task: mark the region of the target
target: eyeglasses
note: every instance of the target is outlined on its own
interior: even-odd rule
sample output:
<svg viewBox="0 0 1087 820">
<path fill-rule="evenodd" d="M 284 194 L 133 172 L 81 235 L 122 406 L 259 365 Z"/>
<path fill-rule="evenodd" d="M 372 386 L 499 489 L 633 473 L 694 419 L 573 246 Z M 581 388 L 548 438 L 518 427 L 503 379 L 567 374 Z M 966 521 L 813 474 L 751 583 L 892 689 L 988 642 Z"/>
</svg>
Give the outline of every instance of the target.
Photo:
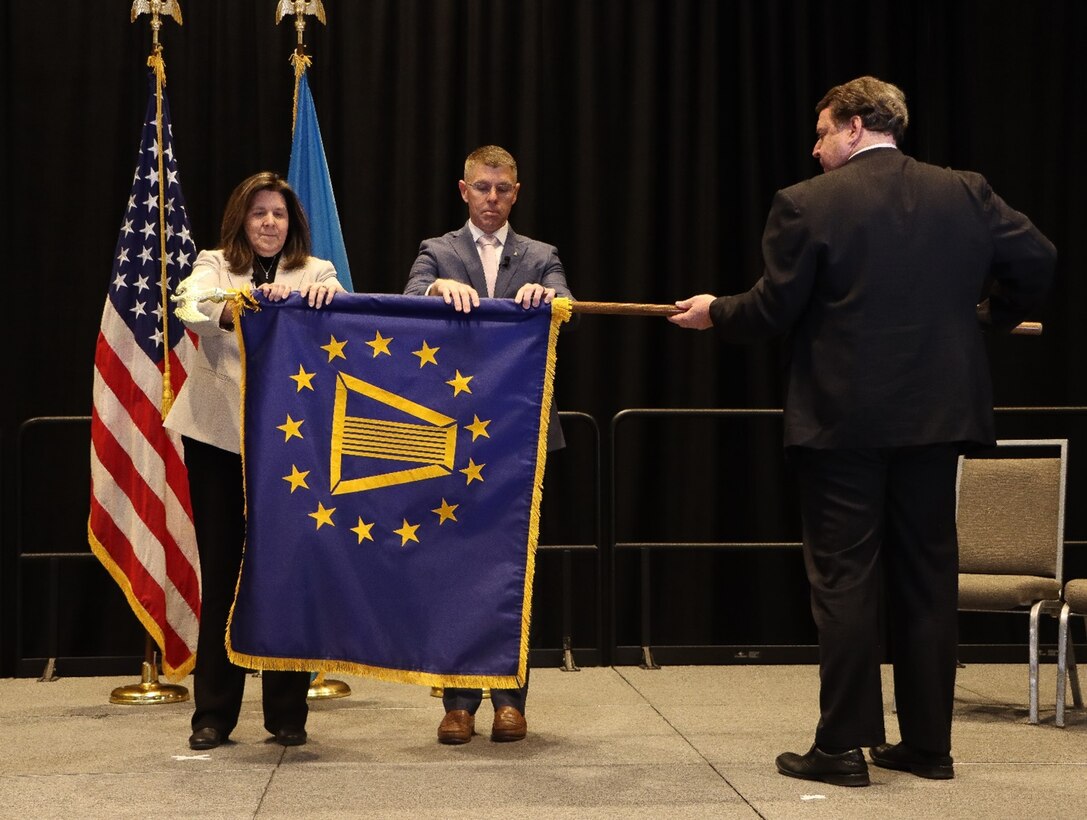
<svg viewBox="0 0 1087 820">
<path fill-rule="evenodd" d="M 493 188 L 498 196 L 504 198 L 510 196 L 513 192 L 515 188 L 515 184 L 505 183 L 505 182 L 492 185 L 491 183 L 480 181 L 471 183 L 467 186 L 482 196 L 488 196 Z"/>
</svg>

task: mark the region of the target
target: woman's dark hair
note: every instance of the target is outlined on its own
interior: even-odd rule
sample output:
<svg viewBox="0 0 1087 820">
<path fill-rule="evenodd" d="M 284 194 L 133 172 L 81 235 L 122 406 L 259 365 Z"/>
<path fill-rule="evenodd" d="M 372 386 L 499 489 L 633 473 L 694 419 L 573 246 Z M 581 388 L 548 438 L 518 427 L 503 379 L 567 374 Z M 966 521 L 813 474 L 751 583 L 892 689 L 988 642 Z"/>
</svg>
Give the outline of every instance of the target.
<svg viewBox="0 0 1087 820">
<path fill-rule="evenodd" d="M 290 269 L 302 266 L 310 254 L 311 244 L 308 220 L 297 196 L 286 180 L 274 172 L 264 171 L 247 178 L 236 187 L 227 201 L 221 226 L 220 245 L 228 264 L 234 273 L 243 273 L 253 268 L 255 253 L 248 240 L 245 228 L 246 219 L 254 198 L 261 191 L 274 191 L 283 195 L 288 209 L 288 230 L 280 262 L 282 269 Z"/>
</svg>

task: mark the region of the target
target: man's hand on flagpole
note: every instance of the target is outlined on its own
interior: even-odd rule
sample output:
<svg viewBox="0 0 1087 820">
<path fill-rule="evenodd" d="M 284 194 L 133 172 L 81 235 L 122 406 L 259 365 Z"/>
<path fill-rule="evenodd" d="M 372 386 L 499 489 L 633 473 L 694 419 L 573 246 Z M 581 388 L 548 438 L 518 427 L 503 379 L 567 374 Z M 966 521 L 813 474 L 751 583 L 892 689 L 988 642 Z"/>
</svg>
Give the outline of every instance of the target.
<svg viewBox="0 0 1087 820">
<path fill-rule="evenodd" d="M 700 294 L 684 300 L 677 301 L 674 305 L 682 311 L 666 318 L 670 322 L 685 328 L 703 330 L 712 327 L 712 321 L 709 314 L 709 306 L 717 298 L 709 294 Z"/>
<path fill-rule="evenodd" d="M 472 307 L 478 307 L 480 303 L 477 291 L 469 285 L 454 280 L 438 278 L 429 287 L 429 295 L 437 295 L 442 297 L 446 304 L 452 304 L 458 312 L 470 313 Z"/>
<path fill-rule="evenodd" d="M 515 301 L 519 303 L 526 309 L 539 307 L 542 304 L 549 304 L 556 295 L 555 289 L 551 288 L 547 288 L 538 283 L 525 283 L 518 291 L 514 298 Z"/>
</svg>

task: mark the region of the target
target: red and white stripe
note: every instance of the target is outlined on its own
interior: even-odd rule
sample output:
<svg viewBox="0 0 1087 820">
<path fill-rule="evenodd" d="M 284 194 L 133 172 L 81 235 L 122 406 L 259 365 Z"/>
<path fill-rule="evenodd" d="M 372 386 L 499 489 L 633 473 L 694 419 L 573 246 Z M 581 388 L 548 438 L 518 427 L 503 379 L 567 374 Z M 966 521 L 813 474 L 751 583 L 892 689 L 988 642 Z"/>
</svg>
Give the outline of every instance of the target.
<svg viewBox="0 0 1087 820">
<path fill-rule="evenodd" d="M 133 610 L 162 650 L 163 671 L 174 680 L 188 674 L 195 663 L 200 607 L 199 562 L 180 437 L 162 426 L 162 371 L 135 342 L 129 327 L 107 298 L 96 348 L 91 429 L 91 506 L 88 529 L 91 547 L 125 593 Z M 185 333 L 175 350 L 171 350 L 171 380 L 176 395 L 185 379 L 185 364 L 194 350 L 191 338 Z"/>
</svg>

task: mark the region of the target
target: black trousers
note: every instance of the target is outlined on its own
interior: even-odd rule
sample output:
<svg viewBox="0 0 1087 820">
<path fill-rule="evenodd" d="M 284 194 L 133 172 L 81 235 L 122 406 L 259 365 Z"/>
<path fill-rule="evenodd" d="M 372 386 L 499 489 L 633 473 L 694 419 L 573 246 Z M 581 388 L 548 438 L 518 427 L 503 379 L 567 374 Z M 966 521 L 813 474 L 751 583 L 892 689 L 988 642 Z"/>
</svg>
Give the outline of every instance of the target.
<svg viewBox="0 0 1087 820">
<path fill-rule="evenodd" d="M 801 493 L 804 553 L 820 647 L 820 718 L 816 733 L 816 745 L 830 751 L 885 743 L 880 668 L 883 648 L 879 616 L 882 602 L 886 615 L 894 674 L 894 688 L 901 740 L 918 751 L 949 754 L 958 639 L 957 626 L 958 555 L 955 516 L 955 488 L 958 448 L 953 443 L 912 447 L 851 450 L 789 449 L 789 457 L 798 469 Z"/>
<path fill-rule="evenodd" d="M 192 720 L 192 730 L 208 727 L 217 728 L 225 737 L 235 728 L 240 712 L 247 670 L 230 662 L 225 645 L 226 627 L 241 564 L 245 533 L 241 456 L 184 436 L 185 460 L 187 465 L 201 573 L 201 609 L 194 682 L 195 711 Z M 280 729 L 299 730 L 305 727 L 308 710 L 307 697 L 310 680 L 309 672 L 264 671 L 262 675 L 262 698 L 265 729 L 274 734 Z"/>
</svg>

